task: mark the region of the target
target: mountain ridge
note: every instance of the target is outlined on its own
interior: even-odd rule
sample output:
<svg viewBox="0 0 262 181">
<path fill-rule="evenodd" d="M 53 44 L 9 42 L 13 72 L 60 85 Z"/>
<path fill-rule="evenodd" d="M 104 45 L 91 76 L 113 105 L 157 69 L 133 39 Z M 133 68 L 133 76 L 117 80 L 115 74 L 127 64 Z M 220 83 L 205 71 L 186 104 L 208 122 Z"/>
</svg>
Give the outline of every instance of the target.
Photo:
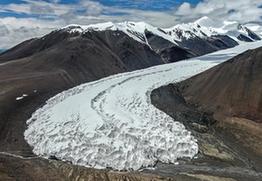
<svg viewBox="0 0 262 181">
<path fill-rule="evenodd" d="M 241 25 L 236 22 L 222 22 L 220 26 L 214 25 L 215 23 L 210 23 L 212 20 L 207 17 L 204 17 L 192 23 L 182 24 L 176 25 L 170 28 L 158 28 L 144 22 L 134 22 L 128 21 L 120 23 L 115 23 L 109 22 L 86 25 L 87 26 L 81 25 L 73 24 L 57 29 L 42 37 L 28 40 L 8 50 L 0 55 L 0 61 L 13 59 L 18 57 L 12 57 L 8 58 L 11 50 L 19 51 L 16 47 L 23 46 L 28 46 L 31 50 L 32 43 L 41 41 L 45 43 L 45 39 L 52 35 L 57 34 L 60 38 L 63 33 L 65 38 L 77 35 L 82 35 L 93 32 L 105 31 L 122 32 L 137 41 L 146 45 L 166 60 L 173 62 L 181 59 L 190 58 L 194 56 L 198 56 L 222 49 L 234 47 L 244 41 L 256 41 L 261 39 L 258 35 L 243 25 Z M 172 60 L 171 55 L 177 49 L 182 52 L 182 56 Z M 157 39 L 163 43 L 164 41 L 165 46 L 161 47 L 158 42 L 149 40 L 148 35 L 150 34 L 150 39 Z M 215 27 L 206 27 L 203 25 L 213 25 Z M 59 39 L 53 43 L 59 43 Z M 33 45 L 38 47 L 37 43 Z M 155 44 L 159 44 L 156 47 Z M 29 53 L 25 55 L 31 55 Z M 19 55 L 18 58 L 22 58 Z"/>
</svg>

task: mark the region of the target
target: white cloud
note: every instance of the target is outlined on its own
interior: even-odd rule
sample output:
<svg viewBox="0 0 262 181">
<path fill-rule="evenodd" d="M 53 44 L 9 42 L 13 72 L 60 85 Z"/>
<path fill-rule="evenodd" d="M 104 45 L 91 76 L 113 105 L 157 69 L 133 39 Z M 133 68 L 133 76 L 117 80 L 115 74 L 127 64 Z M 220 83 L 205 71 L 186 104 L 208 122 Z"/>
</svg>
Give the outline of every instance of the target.
<svg viewBox="0 0 262 181">
<path fill-rule="evenodd" d="M 43 14 L 50 15 L 56 15 L 58 16 L 73 10 L 77 7 L 74 5 L 59 4 L 50 2 L 42 1 L 23 0 L 23 3 L 17 4 L 13 4 L 1 5 L 0 8 L 0 12 L 4 12 L 23 13 L 29 15 Z"/>
<path fill-rule="evenodd" d="M 81 7 L 85 9 L 86 11 L 86 15 L 100 15 L 103 11 L 106 8 L 103 5 L 98 2 L 82 0 L 80 3 Z"/>
<path fill-rule="evenodd" d="M 191 9 L 191 5 L 187 2 L 186 2 L 182 4 L 178 9 L 176 13 L 178 15 L 184 15 L 182 16 L 189 15 L 191 12 L 190 13 Z"/>
<path fill-rule="evenodd" d="M 7 12 L 12 11 L 10 12 L 25 13 L 29 13 L 30 11 L 30 7 L 28 5 L 22 4 L 9 4 L 7 5 L 1 5 L 0 8 L 0 12 Z"/>
<path fill-rule="evenodd" d="M 213 19 L 220 20 L 218 21 L 225 20 L 233 20 L 238 21 L 242 23 L 246 23 L 252 21 L 261 21 L 262 12 L 262 8 L 259 8 L 260 5 L 262 5 L 262 1 L 260 0 L 221 0 L 219 2 L 216 0 L 204 0 L 196 5 L 195 7 L 188 6 L 188 3 L 184 3 L 179 7 L 177 12 L 174 13 L 175 16 L 179 16 L 180 17 L 180 21 L 182 21 L 187 20 L 185 21 L 193 20 L 195 19 L 206 15 Z"/>
<path fill-rule="evenodd" d="M 54 27 L 57 27 L 61 22 L 57 20 L 58 21 L 51 21 L 53 22 L 31 18 L 22 18 L 9 17 L 5 18 L 1 18 L 0 21 L 0 49 L 6 49 L 11 47 L 25 40 L 36 37 L 41 36 L 48 33 L 54 29 Z"/>
</svg>

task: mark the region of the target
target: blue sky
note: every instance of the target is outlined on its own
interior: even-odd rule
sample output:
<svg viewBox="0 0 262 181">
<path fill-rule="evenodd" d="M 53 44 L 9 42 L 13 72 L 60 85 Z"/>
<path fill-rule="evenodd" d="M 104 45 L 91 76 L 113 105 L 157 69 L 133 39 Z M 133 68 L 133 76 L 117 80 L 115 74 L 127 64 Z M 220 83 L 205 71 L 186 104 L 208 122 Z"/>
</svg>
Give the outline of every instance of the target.
<svg viewBox="0 0 262 181">
<path fill-rule="evenodd" d="M 60 20 L 64 21 L 64 24 L 71 23 L 88 23 L 88 21 L 79 21 L 79 19 L 92 19 L 89 23 L 97 22 L 93 19 L 100 19 L 99 21 L 120 21 L 124 20 L 145 21 L 156 25 L 166 27 L 181 22 L 187 22 L 207 15 L 216 18 L 226 18 L 239 20 L 249 18 L 253 21 L 257 21 L 260 20 L 262 15 L 257 11 L 257 8 L 262 7 L 262 0 L 202 0 L 0 0 L 0 18 L 10 17 L 19 18 L 33 18 L 41 20 Z M 243 16 L 243 14 L 247 15 L 249 16 Z M 255 11 L 252 13 L 249 11 Z M 169 19 L 163 19 L 164 17 Z"/>
<path fill-rule="evenodd" d="M 109 7 L 114 7 L 126 9 L 133 9 L 149 11 L 169 11 L 178 7 L 182 4 L 186 2 L 192 4 L 190 5 L 194 6 L 202 0 L 87 0 L 90 1 L 96 2 L 104 6 Z M 0 17 L 10 17 L 8 16 L 20 17 L 24 18 L 25 17 L 36 17 L 35 14 L 30 14 L 22 12 L 17 12 L 12 10 L 8 10 L 4 12 L 0 12 Z M 43 0 L 41 0 L 45 2 L 58 4 L 63 5 L 69 5 L 80 4 L 81 1 L 83 2 L 83 0 Z M 0 6 L 3 5 L 10 5 L 14 4 L 18 5 L 27 4 L 31 4 L 31 1 L 23 0 L 1 0 L 0 2 Z M 112 12 L 113 15 L 116 14 Z M 37 0 L 33 1 L 37 2 Z M 41 18 L 41 16 L 38 17 Z"/>
<path fill-rule="evenodd" d="M 118 8 L 124 10 L 126 9 L 131 10 L 142 10 L 147 11 L 164 12 L 168 12 L 173 10 L 177 10 L 181 5 L 186 4 L 190 5 L 191 8 L 197 7 L 197 5 L 201 4 L 208 4 L 210 1 L 213 6 L 215 1 L 217 6 L 228 4 L 234 4 L 238 3 L 240 6 L 244 0 L 222 0 L 218 1 L 210 0 L 0 0 L 0 17 L 12 17 L 10 16 L 19 17 L 31 17 L 29 16 L 36 17 L 37 13 L 30 13 L 23 11 L 18 10 L 24 5 L 30 5 L 34 4 L 40 6 L 41 4 L 46 7 L 51 6 L 65 5 L 64 6 L 80 5 L 87 2 L 96 4 L 105 7 L 110 8 Z M 253 2 L 250 4 L 259 4 L 259 1 L 261 1 L 259 6 L 262 7 L 262 0 L 246 0 L 246 4 Z M 121 13 L 112 12 L 112 15 L 117 14 L 121 15 Z M 3 8 L 8 6 L 13 6 L 13 8 Z M 43 8 L 39 12 L 39 14 L 44 15 L 41 11 Z M 77 7 L 75 12 L 78 12 Z M 17 9 L 16 12 L 15 5 Z M 40 18 L 44 16 L 39 16 Z M 46 3 L 46 5 L 42 4 Z M 105 13 L 108 14 L 108 12 Z"/>
<path fill-rule="evenodd" d="M 171 8 L 183 3 L 184 2 L 188 2 L 192 4 L 196 4 L 201 0 L 95 0 L 103 4 L 109 6 L 118 6 L 126 8 L 138 8 L 146 10 L 152 9 L 155 10 L 163 10 Z M 23 3 L 23 0 L 1 0 L 0 3 L 1 4 L 7 4 L 14 3 L 19 4 Z M 57 2 L 61 4 L 72 4 L 77 3 L 80 1 L 78 0 L 61 0 Z M 53 2 L 55 1 L 49 0 L 44 0 L 47 2 Z"/>
<path fill-rule="evenodd" d="M 244 23 L 254 22 L 262 25 L 262 0 L 0 0 L 0 47 L 9 47 L 23 40 L 36 36 L 40 36 L 49 32 L 54 29 L 71 24 L 83 24 L 83 25 L 110 21 L 114 22 L 133 21 L 144 21 L 155 26 L 162 27 L 170 27 L 180 23 L 185 23 L 194 21 L 200 17 L 207 16 L 214 20 L 219 21 L 229 20 Z"/>
<path fill-rule="evenodd" d="M 188 2 L 192 4 L 196 4 L 200 1 L 198 0 L 190 0 L 186 1 L 180 0 L 152 0 L 150 1 L 142 0 L 103 0 L 97 0 L 101 3 L 108 6 L 116 6 L 124 8 L 132 8 L 144 10 L 149 10 L 164 11 L 169 10 L 173 8 L 178 6 L 184 2 Z"/>
<path fill-rule="evenodd" d="M 179 23 L 193 21 L 203 16 L 208 16 L 215 19 L 225 19 L 241 21 L 261 21 L 262 13 L 261 15 L 262 0 L 189 0 L 0 0 L 0 18 L 16 18 L 20 20 L 35 19 L 36 21 L 47 20 L 59 21 L 60 24 L 78 23 L 79 24 L 93 23 L 105 21 L 123 21 L 127 20 L 134 21 L 145 21 L 157 26 L 166 27 Z"/>
<path fill-rule="evenodd" d="M 20 20 L 33 18 L 37 20 L 53 20 L 60 21 L 60 24 L 86 24 L 107 21 L 123 21 L 127 20 L 132 21 L 144 21 L 163 27 L 174 25 L 176 21 L 173 12 L 177 10 L 182 5 L 186 3 L 192 7 L 197 6 L 202 0 L 0 0 L 0 18 L 16 18 Z"/>
</svg>

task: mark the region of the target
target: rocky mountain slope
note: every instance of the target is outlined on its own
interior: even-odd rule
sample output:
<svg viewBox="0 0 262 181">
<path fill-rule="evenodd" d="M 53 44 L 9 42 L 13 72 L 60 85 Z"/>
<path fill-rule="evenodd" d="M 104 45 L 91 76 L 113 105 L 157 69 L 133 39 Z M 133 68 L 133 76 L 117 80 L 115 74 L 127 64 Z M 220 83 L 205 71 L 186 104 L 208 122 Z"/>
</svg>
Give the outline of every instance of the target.
<svg viewBox="0 0 262 181">
<path fill-rule="evenodd" d="M 262 74 L 262 66 L 261 62 L 262 54 L 262 48 L 258 48 L 254 50 L 250 50 L 235 57 L 202 73 L 182 82 L 159 88 L 154 90 L 151 96 L 153 105 L 162 110 L 177 120 L 181 121 L 186 125 L 188 129 L 193 131 L 199 142 L 200 149 L 203 154 L 214 159 L 218 159 L 223 161 L 223 163 L 229 163 L 232 165 L 238 165 L 235 159 L 240 159 L 242 168 L 249 168 L 261 172 L 262 165 L 261 154 L 262 156 L 261 118 Z M 222 142 L 222 145 L 226 146 L 230 150 L 221 147 L 216 141 Z"/>
<path fill-rule="evenodd" d="M 181 87 L 184 95 L 187 100 L 202 107 L 203 109 L 227 116 L 233 117 L 232 116 L 249 119 L 258 122 L 262 122 L 262 52 L 262 48 L 254 50 L 250 50 L 234 58 L 227 62 L 205 72 L 182 83 Z"/>
<path fill-rule="evenodd" d="M 10 131 L 6 124 L 10 124 L 14 121 L 15 125 L 14 113 L 23 103 L 21 102 L 28 101 L 25 105 L 35 104 L 42 101 L 55 93 L 59 92 L 81 83 L 91 81 L 117 73 L 139 69 L 164 63 L 160 57 L 147 46 L 136 41 L 125 34 L 120 32 L 114 32 L 102 31 L 100 32 L 94 32 L 87 34 L 83 37 L 78 34 L 70 34 L 62 32 L 47 35 L 43 40 L 34 40 L 27 42 L 25 46 L 20 45 L 2 56 L 6 59 L 0 66 L 0 77 L 1 93 L 0 97 L 1 101 L 0 107 L 1 123 L 1 139 L 8 144 L 18 140 L 23 140 L 23 127 L 20 126 L 21 132 L 15 129 Z M 24 94 L 30 95 L 18 103 L 16 99 Z M 20 134 L 19 138 L 15 139 L 12 134 Z M 28 113 L 28 117 L 32 113 Z"/>
<path fill-rule="evenodd" d="M 121 24 L 105 23 L 101 23 L 103 24 L 98 24 L 86 26 L 75 25 L 71 25 L 54 31 L 41 38 L 32 39 L 24 42 L 11 49 L 0 55 L 0 62 L 31 56 L 37 53 L 44 51 L 49 51 L 51 47 L 51 49 L 62 44 L 65 41 L 69 41 L 72 43 L 69 45 L 73 48 L 77 46 L 76 44 L 80 41 L 85 41 L 83 44 L 89 43 L 89 47 L 80 47 L 88 49 L 99 47 L 101 49 L 104 47 L 111 50 L 113 47 L 115 52 L 117 46 L 118 52 L 113 53 L 118 55 L 120 59 L 124 59 L 132 54 L 138 57 L 134 60 L 140 59 L 141 60 L 141 56 L 132 50 L 137 45 L 147 47 L 147 49 L 153 53 L 161 55 L 161 51 L 168 49 L 173 49 L 177 50 L 177 56 L 172 58 L 172 60 L 167 60 L 161 63 L 166 63 L 183 59 L 194 56 L 196 56 L 190 52 L 186 48 L 180 47 L 166 35 L 160 31 L 156 28 L 144 23 L 129 23 Z M 95 47 L 91 42 L 87 42 L 89 38 L 93 41 L 100 44 Z M 146 27 L 151 30 L 154 34 L 150 34 L 146 31 Z M 129 48 L 128 53 L 124 53 L 124 48 Z M 149 41 L 146 37 L 146 35 L 151 38 Z M 58 49 L 62 51 L 61 45 Z M 122 53 L 120 51 L 122 45 Z M 79 51 L 76 48 L 75 51 Z M 120 46 L 121 42 L 123 44 Z M 48 52 L 43 53 L 48 54 Z M 143 61 L 138 61 L 142 63 Z M 150 44 L 147 43 L 150 41 Z"/>
</svg>

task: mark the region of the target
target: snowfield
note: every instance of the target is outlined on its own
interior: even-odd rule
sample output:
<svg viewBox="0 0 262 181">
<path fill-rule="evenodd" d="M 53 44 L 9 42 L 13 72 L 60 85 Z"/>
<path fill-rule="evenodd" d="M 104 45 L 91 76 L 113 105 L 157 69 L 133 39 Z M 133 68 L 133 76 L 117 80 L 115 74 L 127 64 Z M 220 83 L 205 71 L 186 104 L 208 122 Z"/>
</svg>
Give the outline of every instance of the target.
<svg viewBox="0 0 262 181">
<path fill-rule="evenodd" d="M 33 148 L 33 152 L 37 155 L 47 158 L 54 156 L 59 159 L 71 162 L 74 164 L 97 168 L 111 168 L 117 170 L 137 170 L 141 168 L 153 166 L 158 161 L 166 163 L 176 163 L 177 158 L 186 157 L 193 158 L 198 152 L 197 140 L 191 134 L 183 125 L 155 107 L 151 104 L 150 95 L 152 90 L 161 86 L 171 83 L 179 82 L 221 63 L 246 50 L 262 46 L 262 41 L 258 42 L 248 43 L 240 45 L 234 48 L 216 52 L 211 54 L 196 58 L 175 63 L 162 65 L 136 71 L 114 75 L 100 80 L 83 84 L 63 92 L 48 100 L 44 106 L 36 111 L 27 122 L 28 127 L 24 134 L 26 140 Z"/>
</svg>

